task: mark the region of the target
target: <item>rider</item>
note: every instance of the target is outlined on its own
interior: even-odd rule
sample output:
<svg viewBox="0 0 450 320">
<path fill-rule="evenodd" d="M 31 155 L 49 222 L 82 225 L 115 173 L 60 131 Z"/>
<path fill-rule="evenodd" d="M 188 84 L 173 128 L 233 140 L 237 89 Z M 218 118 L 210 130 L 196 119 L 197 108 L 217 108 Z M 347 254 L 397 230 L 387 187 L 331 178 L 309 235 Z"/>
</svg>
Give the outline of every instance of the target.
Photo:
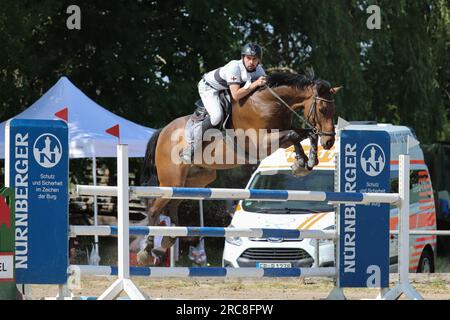
<svg viewBox="0 0 450 320">
<path fill-rule="evenodd" d="M 262 57 L 262 50 L 260 46 L 252 43 L 245 44 L 241 51 L 241 59 L 231 61 L 224 66 L 209 72 L 204 75 L 198 84 L 199 94 L 204 105 L 209 114 L 202 122 L 202 136 L 207 129 L 218 125 L 222 120 L 224 116 L 220 102 L 219 92 L 225 90 L 230 90 L 232 100 L 237 101 L 245 97 L 259 87 L 265 85 L 266 81 L 265 77 L 266 73 L 261 65 Z M 202 137 L 197 137 L 190 145 L 186 147 L 180 155 L 183 162 L 187 163 L 191 163 L 196 149 L 202 147 Z"/>
</svg>

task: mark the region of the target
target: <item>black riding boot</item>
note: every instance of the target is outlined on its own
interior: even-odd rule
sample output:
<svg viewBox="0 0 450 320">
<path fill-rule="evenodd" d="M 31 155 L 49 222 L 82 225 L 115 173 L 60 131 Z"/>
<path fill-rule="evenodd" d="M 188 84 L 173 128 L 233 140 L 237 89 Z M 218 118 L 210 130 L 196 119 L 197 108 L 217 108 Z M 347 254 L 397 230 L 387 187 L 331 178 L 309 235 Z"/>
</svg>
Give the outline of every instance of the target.
<svg viewBox="0 0 450 320">
<path fill-rule="evenodd" d="M 209 129 L 213 127 L 211 123 L 209 115 L 204 118 L 204 119 L 201 123 L 201 128 L 194 129 L 194 138 L 192 142 L 184 149 L 180 155 L 181 160 L 186 164 L 192 164 L 196 152 L 202 152 L 203 138 L 204 133 Z M 200 156 L 199 160 L 203 159 Z"/>
</svg>

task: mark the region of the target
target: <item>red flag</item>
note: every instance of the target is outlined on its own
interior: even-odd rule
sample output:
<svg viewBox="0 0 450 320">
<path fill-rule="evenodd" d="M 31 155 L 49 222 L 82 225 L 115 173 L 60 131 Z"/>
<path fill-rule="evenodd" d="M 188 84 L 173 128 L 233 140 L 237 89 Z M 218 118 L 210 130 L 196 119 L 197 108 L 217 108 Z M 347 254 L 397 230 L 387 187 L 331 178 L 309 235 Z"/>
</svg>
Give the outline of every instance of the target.
<svg viewBox="0 0 450 320">
<path fill-rule="evenodd" d="M 66 121 L 67 123 L 68 121 L 68 108 L 66 107 L 60 110 L 55 113 L 55 116 Z"/>
<path fill-rule="evenodd" d="M 4 198 L 0 196 L 0 228 L 2 225 L 6 225 L 9 230 L 11 228 L 10 217 L 10 209 L 6 203 L 5 199 Z"/>
<path fill-rule="evenodd" d="M 106 132 L 120 139 L 120 131 L 119 124 L 116 125 L 106 130 Z"/>
</svg>

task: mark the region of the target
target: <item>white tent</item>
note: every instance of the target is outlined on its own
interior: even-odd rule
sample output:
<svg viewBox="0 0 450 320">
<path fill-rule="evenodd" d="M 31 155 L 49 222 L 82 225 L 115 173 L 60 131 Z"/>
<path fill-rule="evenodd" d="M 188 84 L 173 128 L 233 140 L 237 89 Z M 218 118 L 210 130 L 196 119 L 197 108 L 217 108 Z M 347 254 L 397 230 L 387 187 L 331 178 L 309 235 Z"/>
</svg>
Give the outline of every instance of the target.
<svg viewBox="0 0 450 320">
<path fill-rule="evenodd" d="M 105 109 L 89 98 L 65 77 L 61 77 L 58 82 L 30 107 L 13 118 L 32 119 L 58 119 L 54 114 L 66 107 L 68 110 L 69 142 L 69 158 L 79 158 L 116 157 L 116 152 L 117 138 L 105 132 L 105 130 L 119 124 L 120 132 L 120 142 L 124 144 L 128 144 L 129 152 L 129 157 L 144 157 L 146 145 L 155 129 L 150 128 L 139 125 L 116 115 Z M 0 159 L 4 158 L 5 129 L 6 121 L 0 124 Z"/>
<path fill-rule="evenodd" d="M 88 97 L 65 77 L 61 77 L 56 84 L 31 106 L 13 118 L 30 119 L 59 119 L 55 114 L 66 108 L 68 113 L 69 141 L 69 158 L 92 158 L 93 162 L 92 172 L 94 186 L 96 182 L 96 157 L 116 157 L 118 139 L 105 131 L 114 126 L 119 125 L 121 143 L 128 144 L 129 157 L 144 157 L 147 142 L 155 130 L 150 128 L 139 125 L 114 114 L 100 106 Z M 0 159 L 4 159 L 5 153 L 5 122 L 0 124 Z M 98 265 L 98 236 L 95 236 L 95 248 L 90 255 L 91 263 Z M 96 195 L 94 201 L 94 224 L 97 225 L 98 210 Z"/>
</svg>

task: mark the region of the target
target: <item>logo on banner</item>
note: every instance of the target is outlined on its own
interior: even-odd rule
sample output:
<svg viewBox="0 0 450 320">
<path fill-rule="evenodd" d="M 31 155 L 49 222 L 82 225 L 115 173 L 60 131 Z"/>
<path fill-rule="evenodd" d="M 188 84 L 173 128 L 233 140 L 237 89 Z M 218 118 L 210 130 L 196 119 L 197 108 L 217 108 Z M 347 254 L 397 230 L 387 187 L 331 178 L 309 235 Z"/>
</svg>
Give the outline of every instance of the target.
<svg viewBox="0 0 450 320">
<path fill-rule="evenodd" d="M 379 175 L 383 171 L 386 162 L 386 158 L 383 149 L 377 144 L 369 144 L 364 148 L 362 152 L 360 161 L 362 169 L 368 176 L 374 177 Z"/>
<path fill-rule="evenodd" d="M 52 134 L 48 133 L 44 133 L 36 139 L 33 148 L 33 154 L 35 159 L 38 164 L 45 168 L 51 168 L 57 165 L 61 159 L 62 155 L 62 148 L 61 143 L 57 137 Z"/>
</svg>

